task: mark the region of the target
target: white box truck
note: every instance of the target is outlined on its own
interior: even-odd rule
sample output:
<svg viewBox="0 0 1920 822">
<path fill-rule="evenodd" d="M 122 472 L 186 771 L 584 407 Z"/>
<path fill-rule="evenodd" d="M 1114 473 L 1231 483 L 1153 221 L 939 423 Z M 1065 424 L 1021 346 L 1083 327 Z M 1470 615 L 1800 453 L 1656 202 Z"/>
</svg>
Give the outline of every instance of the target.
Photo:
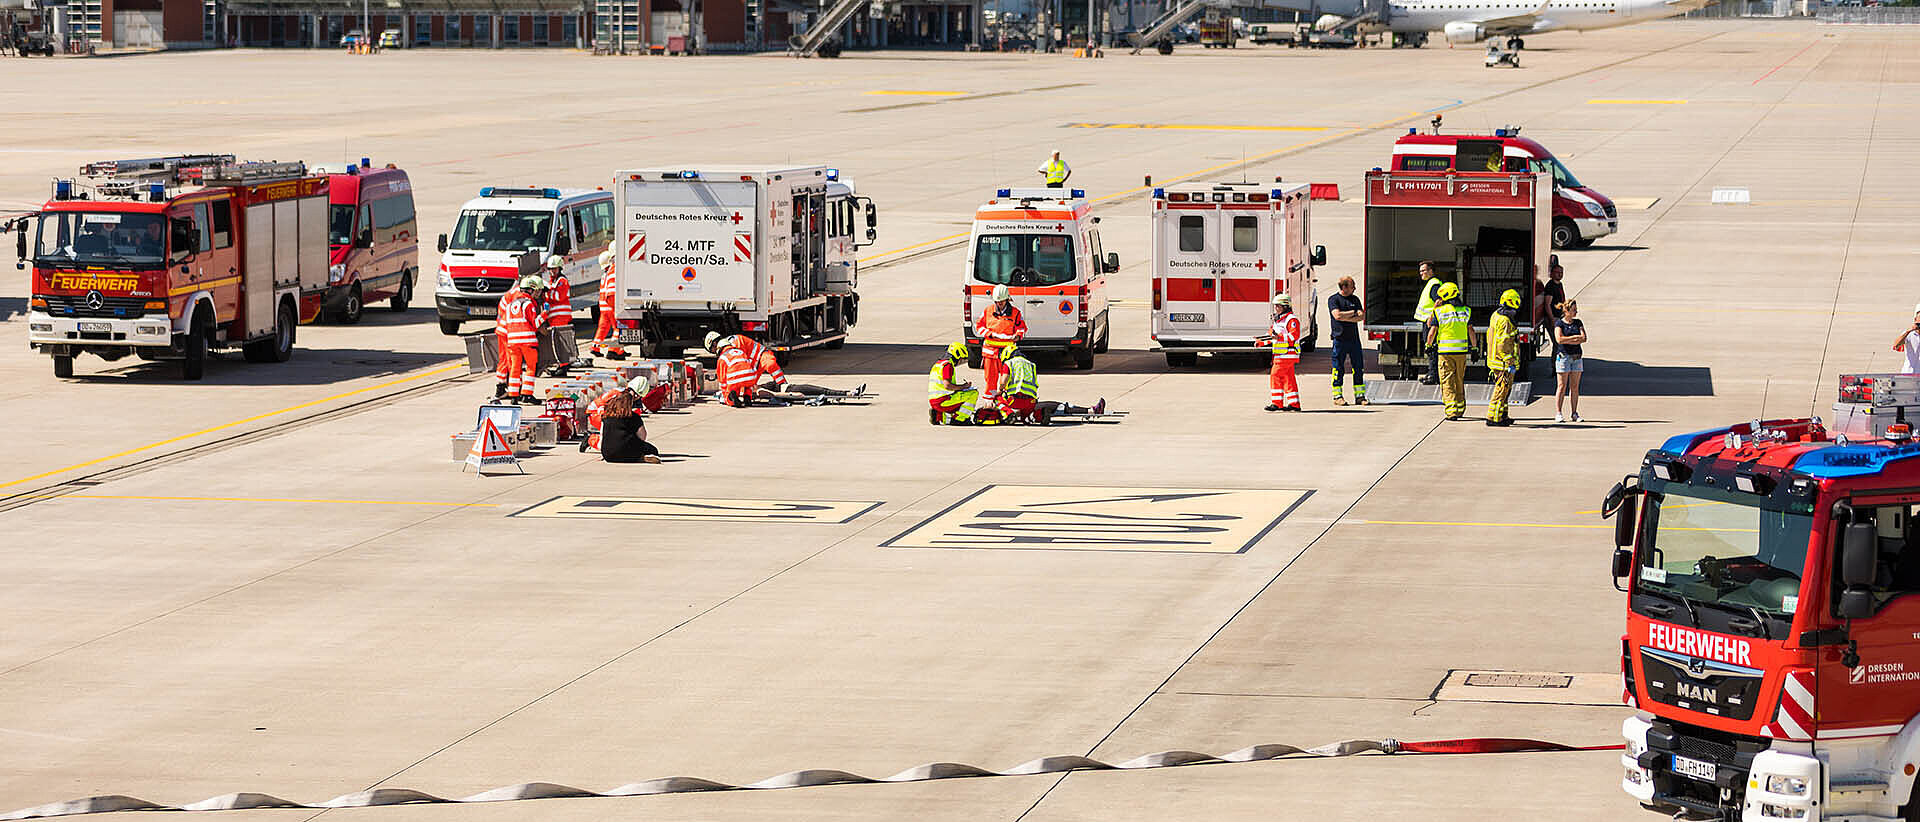
<svg viewBox="0 0 1920 822">
<path fill-rule="evenodd" d="M 615 238 L 616 319 L 622 340 L 660 357 L 678 357 L 687 348 L 700 347 L 707 332 L 744 333 L 766 344 L 783 362 L 792 351 L 813 347 L 840 348 L 858 317 L 856 250 L 873 242 L 877 220 L 874 205 L 826 166 L 760 167 L 689 167 L 619 171 L 614 186 L 618 226 Z"/>
</svg>

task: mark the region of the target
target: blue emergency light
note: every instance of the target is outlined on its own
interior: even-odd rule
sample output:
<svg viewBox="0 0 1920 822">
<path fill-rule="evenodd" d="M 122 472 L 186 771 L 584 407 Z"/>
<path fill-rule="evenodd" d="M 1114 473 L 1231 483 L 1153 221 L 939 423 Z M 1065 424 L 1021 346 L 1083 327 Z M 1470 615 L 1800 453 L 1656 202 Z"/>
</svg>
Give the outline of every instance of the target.
<svg viewBox="0 0 1920 822">
<path fill-rule="evenodd" d="M 1494 131 L 1494 136 L 1504 138 L 1514 136 L 1507 128 L 1496 128 Z"/>
<path fill-rule="evenodd" d="M 370 158 L 366 157 L 362 157 L 360 161 L 360 166 L 363 168 L 370 168 Z"/>
<path fill-rule="evenodd" d="M 552 199 L 560 199 L 561 193 L 559 189 L 552 187 L 547 187 L 541 190 L 545 198 Z"/>
<path fill-rule="evenodd" d="M 72 198 L 73 188 L 73 180 L 56 180 L 54 183 L 54 200 L 66 200 Z"/>
<path fill-rule="evenodd" d="M 683 170 L 678 173 L 679 178 L 691 180 L 699 178 L 699 172 L 692 170 Z"/>
<path fill-rule="evenodd" d="M 1076 199 L 1085 198 L 1085 191 L 1081 189 L 1071 189 L 1071 197 Z"/>
<path fill-rule="evenodd" d="M 1004 198 L 1011 196 L 1011 189 L 1003 188 L 996 191 L 996 196 Z"/>
<path fill-rule="evenodd" d="M 1152 194 L 1155 199 L 1160 199 L 1164 198 L 1164 188 L 1154 188 Z"/>
<path fill-rule="evenodd" d="M 837 181 L 840 173 L 837 168 L 831 168 L 826 170 L 826 179 L 829 181 Z"/>
<path fill-rule="evenodd" d="M 1282 198 L 1282 191 L 1276 188 L 1271 190 L 1270 196 L 1277 201 Z"/>
<path fill-rule="evenodd" d="M 1417 134 L 1417 127 L 1408 127 L 1407 132 L 1410 136 L 1411 135 Z"/>
<path fill-rule="evenodd" d="M 161 202 L 165 200 L 165 185 L 161 183 L 151 183 L 148 187 L 148 193 L 150 201 L 155 202 Z"/>
<path fill-rule="evenodd" d="M 492 197 L 496 188 L 492 186 L 487 186 L 480 189 L 479 196 L 484 197 Z"/>
</svg>

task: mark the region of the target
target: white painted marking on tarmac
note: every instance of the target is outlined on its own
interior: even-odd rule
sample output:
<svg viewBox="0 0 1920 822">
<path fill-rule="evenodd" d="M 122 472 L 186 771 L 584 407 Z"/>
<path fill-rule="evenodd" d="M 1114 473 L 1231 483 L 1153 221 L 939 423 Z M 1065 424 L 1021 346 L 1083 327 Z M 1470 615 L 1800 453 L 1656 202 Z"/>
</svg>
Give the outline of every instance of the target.
<svg viewBox="0 0 1920 822">
<path fill-rule="evenodd" d="M 841 524 L 851 522 L 882 505 L 883 501 L 790 500 L 704 498 L 558 496 L 509 515 L 514 517 L 709 522 L 756 522 Z"/>
<path fill-rule="evenodd" d="M 1452 670 L 1448 674 L 1432 697 L 1438 701 L 1497 702 L 1543 704 L 1616 706 L 1620 704 L 1621 678 L 1619 673 L 1522 672 L 1475 670 Z"/>
<path fill-rule="evenodd" d="M 1158 488 L 989 485 L 881 545 L 896 548 L 968 548 L 1240 553 L 1253 546 L 1312 493 L 1306 489 L 1180 489 Z"/>
</svg>

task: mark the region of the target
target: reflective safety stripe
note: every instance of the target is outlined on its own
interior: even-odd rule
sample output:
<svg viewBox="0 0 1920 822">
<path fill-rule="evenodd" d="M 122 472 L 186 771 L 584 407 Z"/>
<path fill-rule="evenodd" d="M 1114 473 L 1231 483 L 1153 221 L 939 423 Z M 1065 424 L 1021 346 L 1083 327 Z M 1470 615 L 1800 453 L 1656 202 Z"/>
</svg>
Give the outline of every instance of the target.
<svg viewBox="0 0 1920 822">
<path fill-rule="evenodd" d="M 1438 327 L 1437 340 L 1438 352 L 1444 354 L 1467 353 L 1470 347 L 1470 311 L 1466 307 L 1450 304 L 1435 306 L 1434 315 Z"/>
<path fill-rule="evenodd" d="M 537 330 L 541 324 L 537 307 L 529 296 L 523 293 L 512 293 L 501 300 L 497 324 L 505 332 L 507 345 L 537 345 L 538 340 Z"/>
<path fill-rule="evenodd" d="M 1067 178 L 1069 170 L 1066 164 L 1060 160 L 1050 159 L 1044 166 L 1046 182 L 1050 184 L 1064 182 Z"/>
<path fill-rule="evenodd" d="M 570 282 L 562 275 L 558 275 L 550 282 L 545 298 L 545 307 L 546 319 L 549 326 L 559 328 L 570 326 L 573 320 L 570 298 Z"/>
<path fill-rule="evenodd" d="M 938 400 L 946 397 L 954 392 L 952 381 L 954 373 L 953 360 L 943 359 L 934 364 L 929 373 L 928 394 L 930 400 Z"/>
<path fill-rule="evenodd" d="M 1271 346 L 1274 359 L 1299 359 L 1300 353 L 1301 325 L 1297 314 L 1290 313 L 1281 319 L 1274 322 L 1271 327 L 1273 338 Z"/>
<path fill-rule="evenodd" d="M 756 385 L 760 373 L 756 363 L 748 358 L 737 349 L 730 349 L 720 357 L 717 364 L 719 373 L 718 377 L 724 391 L 750 390 Z"/>
<path fill-rule="evenodd" d="M 1019 356 L 1003 361 L 1009 372 L 1002 383 L 1002 395 L 1008 397 L 1024 397 L 1037 399 L 1037 370 L 1034 364 L 1024 356 Z"/>
<path fill-rule="evenodd" d="M 976 322 L 976 332 L 983 340 L 1004 341 L 1016 341 L 1024 337 L 1027 329 L 1024 319 L 1019 309 L 1010 307 L 1012 313 L 1008 316 L 996 316 L 991 308 Z"/>
<path fill-rule="evenodd" d="M 1413 318 L 1419 322 L 1425 322 L 1433 317 L 1437 300 L 1436 291 L 1443 281 L 1437 276 L 1426 281 L 1422 287 L 1420 297 Z"/>
</svg>

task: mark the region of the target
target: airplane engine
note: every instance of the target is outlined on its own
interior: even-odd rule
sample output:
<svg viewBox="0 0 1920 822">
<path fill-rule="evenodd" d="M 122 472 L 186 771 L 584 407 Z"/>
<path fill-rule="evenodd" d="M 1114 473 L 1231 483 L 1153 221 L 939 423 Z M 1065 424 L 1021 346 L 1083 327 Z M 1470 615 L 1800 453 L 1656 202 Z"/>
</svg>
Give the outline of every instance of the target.
<svg viewBox="0 0 1920 822">
<path fill-rule="evenodd" d="M 1444 31 L 1445 38 L 1452 44 L 1469 44 L 1479 42 L 1487 36 L 1483 27 L 1477 23 L 1456 21 L 1446 24 Z"/>
<path fill-rule="evenodd" d="M 1346 20 L 1346 18 L 1335 14 L 1324 14 L 1315 21 L 1313 28 L 1317 31 L 1330 31 L 1342 25 Z"/>
</svg>

